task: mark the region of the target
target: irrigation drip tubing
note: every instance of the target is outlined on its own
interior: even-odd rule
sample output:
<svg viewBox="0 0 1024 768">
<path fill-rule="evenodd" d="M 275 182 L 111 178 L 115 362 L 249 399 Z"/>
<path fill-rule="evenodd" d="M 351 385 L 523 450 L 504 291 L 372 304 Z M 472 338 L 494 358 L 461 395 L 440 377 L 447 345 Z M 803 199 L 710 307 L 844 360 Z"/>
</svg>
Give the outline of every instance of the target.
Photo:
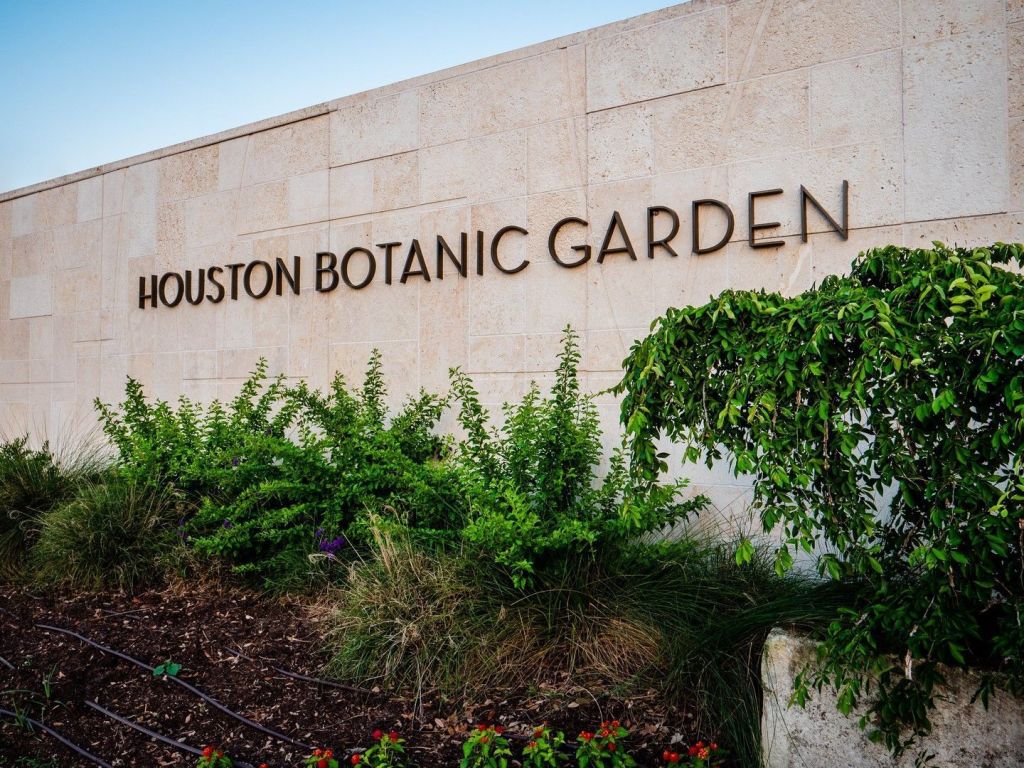
<svg viewBox="0 0 1024 768">
<path fill-rule="evenodd" d="M 232 710 L 191 684 L 174 676 L 167 676 L 168 680 L 186 689 L 226 715 L 258 731 L 277 739 L 309 751 L 313 750 L 312 746 L 256 722 Z M 45 624 L 34 625 L 41 629 L 61 633 L 75 638 L 101 651 L 118 657 L 148 671 L 152 670 L 153 666 L 133 657 L 102 645 L 74 631 Z"/>
<path fill-rule="evenodd" d="M 0 656 L 0 664 L 6 667 L 11 671 L 15 670 L 15 666 L 10 662 L 6 659 Z"/>
<path fill-rule="evenodd" d="M 176 677 L 171 677 L 170 680 L 201 698 L 225 714 L 236 719 L 252 728 L 277 739 L 281 740 L 308 751 L 312 751 L 312 746 L 249 719 L 240 714 L 233 711 L 189 683 Z"/>
<path fill-rule="evenodd" d="M 6 709 L 0 708 L 0 715 L 12 718 L 18 721 L 27 722 L 45 732 L 82 757 L 102 768 L 113 768 L 110 764 L 77 745 L 58 731 L 36 720 Z"/>
<path fill-rule="evenodd" d="M 199 756 L 203 755 L 202 751 L 198 748 L 156 732 L 123 716 L 111 711 L 94 701 L 85 700 L 85 704 L 108 718 L 133 729 L 153 739 L 180 751 Z M 253 768 L 252 764 L 233 758 L 233 764 L 239 768 Z"/>
<path fill-rule="evenodd" d="M 371 695 L 373 692 L 367 689 L 343 684 L 290 671 L 264 661 L 255 659 L 244 654 L 234 649 L 228 648 L 224 648 L 225 651 L 235 656 L 251 662 L 267 666 L 282 675 L 289 678 L 355 693 L 366 695 Z"/>
</svg>

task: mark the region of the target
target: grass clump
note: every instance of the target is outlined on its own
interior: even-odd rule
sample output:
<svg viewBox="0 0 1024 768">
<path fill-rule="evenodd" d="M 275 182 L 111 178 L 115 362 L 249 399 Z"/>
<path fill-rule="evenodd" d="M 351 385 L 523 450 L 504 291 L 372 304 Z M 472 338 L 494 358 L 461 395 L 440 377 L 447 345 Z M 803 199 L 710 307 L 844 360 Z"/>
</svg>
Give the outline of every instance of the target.
<svg viewBox="0 0 1024 768">
<path fill-rule="evenodd" d="M 372 528 L 373 548 L 366 560 L 351 565 L 344 585 L 331 593 L 330 620 L 332 627 L 326 639 L 332 654 L 327 670 L 340 677 L 366 684 L 383 684 L 420 694 L 433 688 L 464 695 L 486 686 L 513 684 L 535 651 L 536 641 L 524 616 L 493 591 L 498 585 L 459 552 L 428 552 L 414 546 L 405 530 L 376 523 Z"/>
<path fill-rule="evenodd" d="M 735 555 L 736 543 L 708 538 L 666 542 L 649 547 L 611 586 L 616 606 L 640 626 L 658 627 L 660 635 L 660 659 L 651 669 L 656 684 L 668 699 L 694 703 L 697 731 L 717 734 L 742 765 L 759 765 L 761 702 L 760 661 L 766 637 L 773 628 L 785 627 L 812 632 L 826 627 L 840 605 L 849 604 L 848 588 L 819 581 L 811 576 L 794 573 L 779 576 L 774 569 L 774 549 L 768 546 L 755 547 L 751 561 L 737 566 Z"/>
<path fill-rule="evenodd" d="M 81 485 L 72 498 L 40 515 L 38 538 L 29 556 L 40 581 L 85 589 L 113 588 L 129 591 L 155 583 L 162 574 L 161 565 L 177 545 L 175 526 L 180 506 L 169 492 L 155 490 L 146 485 L 119 478 L 112 478 L 105 482 L 92 482 Z"/>
<path fill-rule="evenodd" d="M 49 443 L 45 443 L 38 449 L 29 448 L 27 435 L 0 443 L 0 577 L 15 578 L 21 574 L 26 554 L 37 536 L 41 516 L 70 497 L 82 482 L 99 474 L 101 465 L 91 451 L 77 450 L 70 460 L 62 461 L 51 449 Z"/>
</svg>

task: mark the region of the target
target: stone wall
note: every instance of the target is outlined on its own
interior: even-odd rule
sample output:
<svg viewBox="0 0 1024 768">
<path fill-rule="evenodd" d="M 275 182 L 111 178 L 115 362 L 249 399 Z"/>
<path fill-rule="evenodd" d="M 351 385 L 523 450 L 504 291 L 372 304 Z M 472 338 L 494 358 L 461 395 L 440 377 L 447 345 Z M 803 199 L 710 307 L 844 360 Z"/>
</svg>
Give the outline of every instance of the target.
<svg viewBox="0 0 1024 768">
<path fill-rule="evenodd" d="M 614 383 L 628 347 L 667 306 L 700 303 L 726 287 L 797 291 L 843 269 L 860 249 L 886 243 L 923 244 L 938 239 L 965 245 L 1024 238 L 1024 2 L 1013 0 L 695 0 L 689 3 L 343 99 L 0 196 L 0 426 L 58 439 L 94 425 L 91 399 L 118 400 L 128 374 L 161 397 L 228 398 L 261 356 L 273 371 L 323 386 L 335 370 L 357 379 L 372 348 L 380 347 L 395 400 L 423 387 L 441 389 L 452 366 L 471 371 L 490 405 L 521 395 L 531 379 L 548 380 L 562 329 L 569 322 L 583 333 L 586 380 L 595 392 Z M 139 277 L 299 256 L 303 261 L 302 293 L 139 309 Z M 499 272 L 484 249 L 483 274 L 398 277 L 412 238 L 421 241 L 431 274 L 437 234 L 453 245 L 465 231 L 473 255 L 477 230 L 489 239 L 508 224 L 523 227 L 501 240 L 501 263 L 530 265 L 516 275 Z M 342 253 L 356 245 L 378 255 L 376 278 L 361 290 L 315 291 L 312 272 L 316 252 Z M 725 200 L 735 213 L 736 228 L 728 245 L 700 256 L 691 253 L 691 200 Z M 804 184 L 833 216 L 840 215 L 842 180 L 849 181 L 849 237 L 845 241 L 812 209 L 807 242 L 801 239 L 799 187 Z M 722 472 L 697 469 L 690 474 L 721 510 L 742 510 L 746 486 Z M 646 257 L 647 207 L 670 206 L 681 219 L 673 257 L 662 247 Z M 784 193 L 758 200 L 757 220 L 781 222 L 757 236 L 782 239 L 781 247 L 755 249 L 747 242 L 748 193 L 778 187 Z M 593 248 L 591 261 L 570 270 L 555 263 L 547 250 L 550 227 L 567 216 L 591 222 L 566 228 L 555 244 L 567 259 L 586 241 Z M 618 251 L 595 263 L 614 210 L 619 212 L 639 258 Z M 400 242 L 392 285 L 384 283 L 379 243 Z M 705 243 L 717 240 L 724 222 L 709 211 L 700 233 Z M 602 395 L 602 421 L 614 431 L 618 406 Z"/>
<path fill-rule="evenodd" d="M 828 690 L 815 694 L 805 708 L 787 706 L 796 675 L 815 660 L 815 644 L 805 638 L 774 630 L 768 637 L 762 659 L 762 681 L 764 688 L 764 709 L 762 719 L 762 741 L 765 768 L 912 768 L 919 752 L 933 754 L 935 768 L 1007 768 L 1024 765 L 1024 701 L 999 692 L 991 698 L 988 711 L 980 702 L 971 702 L 981 680 L 977 675 L 950 669 L 943 670 L 948 683 L 938 691 L 935 709 L 930 716 L 934 731 L 899 761 L 894 760 L 883 746 L 871 742 L 857 724 L 859 713 L 847 718 L 837 711 L 835 694 Z"/>
</svg>

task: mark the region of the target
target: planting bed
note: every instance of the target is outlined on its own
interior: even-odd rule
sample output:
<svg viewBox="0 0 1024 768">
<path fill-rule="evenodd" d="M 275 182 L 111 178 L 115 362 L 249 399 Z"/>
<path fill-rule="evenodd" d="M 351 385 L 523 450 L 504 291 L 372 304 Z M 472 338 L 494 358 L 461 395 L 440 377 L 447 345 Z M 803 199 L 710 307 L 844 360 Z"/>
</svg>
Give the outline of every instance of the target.
<svg viewBox="0 0 1024 768">
<path fill-rule="evenodd" d="M 169 659 L 183 666 L 177 676 L 230 710 L 267 729 L 305 745 L 333 747 L 337 753 L 369 746 L 369 734 L 374 728 L 397 729 L 408 739 L 412 760 L 419 766 L 457 766 L 466 730 L 478 722 L 502 723 L 512 737 L 528 735 L 531 725 L 546 721 L 571 739 L 605 719 L 618 718 L 633 731 L 628 744 L 641 765 L 655 765 L 667 744 L 687 741 L 691 713 L 666 706 L 654 693 L 626 699 L 590 692 L 562 679 L 536 689 L 495 692 L 477 702 L 458 702 L 427 694 L 421 701 L 377 688 L 362 693 L 290 677 L 277 670 L 315 677 L 323 660 L 320 639 L 326 628 L 310 604 L 294 599 L 277 600 L 241 590 L 194 584 L 184 588 L 122 597 L 115 595 L 56 595 L 0 586 L 0 707 L 43 722 L 112 766 L 194 766 L 195 758 L 106 717 L 86 702 L 95 702 L 112 713 L 194 747 L 215 743 L 237 760 L 279 766 L 295 766 L 307 750 L 229 716 L 184 687 L 69 635 L 37 627 L 39 623 L 68 630 L 153 666 Z M 18 757 L 59 758 L 61 766 L 93 766 L 47 735 L 31 731 L 9 718 L 0 719 L 0 766 L 15 765 Z"/>
</svg>

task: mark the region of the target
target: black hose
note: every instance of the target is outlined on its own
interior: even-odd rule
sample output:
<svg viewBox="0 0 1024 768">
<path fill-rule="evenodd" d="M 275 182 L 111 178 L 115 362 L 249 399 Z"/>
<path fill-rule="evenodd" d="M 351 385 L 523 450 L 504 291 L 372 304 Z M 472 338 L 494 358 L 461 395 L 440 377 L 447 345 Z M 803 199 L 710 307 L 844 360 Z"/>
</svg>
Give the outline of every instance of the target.
<svg viewBox="0 0 1024 768">
<path fill-rule="evenodd" d="M 334 681 L 308 676 L 300 673 L 292 672 L 261 660 L 254 659 L 236 650 L 229 648 L 223 649 L 233 655 L 251 662 L 265 665 L 282 675 L 289 678 L 346 691 L 366 695 L 372 695 L 373 692 L 367 689 L 343 684 Z"/>
<path fill-rule="evenodd" d="M 155 740 L 168 745 L 175 749 L 198 756 L 202 755 L 203 750 L 163 735 L 109 710 L 93 701 L 85 700 L 85 704 L 108 718 L 131 728 Z M 252 764 L 232 758 L 233 764 L 239 768 L 253 768 Z"/>
<path fill-rule="evenodd" d="M 216 700 L 189 683 L 176 677 L 171 677 L 170 680 L 201 698 L 225 714 L 247 725 L 252 728 L 279 740 L 284 741 L 307 751 L 312 751 L 312 746 L 269 728 L 249 719 L 238 713 L 234 712 Z"/>
<path fill-rule="evenodd" d="M 188 682 L 173 676 L 167 676 L 168 680 L 186 689 L 226 715 L 258 731 L 277 739 L 309 751 L 313 750 L 311 746 L 249 719 L 242 715 L 233 711 Z M 102 645 L 93 641 L 74 631 L 44 624 L 35 624 L 38 628 L 71 636 L 103 652 L 108 653 L 131 663 L 141 668 L 151 671 L 154 667 L 133 657 Z"/>
<path fill-rule="evenodd" d="M 112 766 L 108 763 L 72 742 L 60 732 L 35 720 L 12 711 L 0 708 L 0 715 L 6 716 L 16 720 L 26 722 L 48 734 L 82 757 L 102 768 L 112 768 Z"/>
<path fill-rule="evenodd" d="M 74 631 L 45 624 L 37 623 L 36 627 L 44 630 L 56 632 L 71 636 L 97 649 L 120 658 L 146 670 L 152 671 L 153 667 L 138 659 L 102 645 L 93 641 Z"/>
</svg>

